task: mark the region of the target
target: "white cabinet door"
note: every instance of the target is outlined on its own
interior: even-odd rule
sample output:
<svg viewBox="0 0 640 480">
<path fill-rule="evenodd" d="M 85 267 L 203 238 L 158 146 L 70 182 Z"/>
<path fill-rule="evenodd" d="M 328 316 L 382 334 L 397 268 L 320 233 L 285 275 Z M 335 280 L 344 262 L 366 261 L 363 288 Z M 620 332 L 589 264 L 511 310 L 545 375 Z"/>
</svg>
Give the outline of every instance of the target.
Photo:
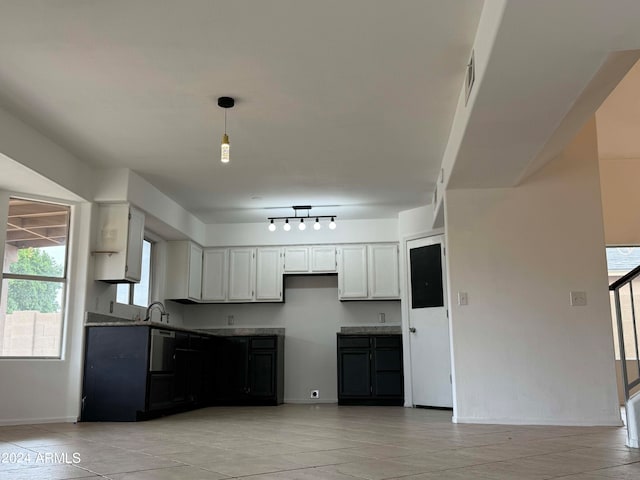
<svg viewBox="0 0 640 480">
<path fill-rule="evenodd" d="M 202 248 L 196 244 L 190 243 L 189 256 L 188 294 L 189 299 L 201 300 L 202 290 L 201 292 L 202 279 Z"/>
<path fill-rule="evenodd" d="M 339 248 L 338 277 L 339 299 L 358 299 L 367 298 L 368 294 L 367 281 L 367 249 L 366 245 L 357 245 L 353 246 L 344 246 Z"/>
<path fill-rule="evenodd" d="M 142 252 L 144 236 L 144 231 L 145 217 L 143 213 L 133 208 L 129 208 L 129 215 L 126 256 L 125 276 L 127 280 L 134 282 L 139 282 L 141 278 L 142 264 Z"/>
<path fill-rule="evenodd" d="M 229 251 L 229 270 L 228 299 L 231 301 L 252 301 L 254 298 L 254 286 L 255 272 L 254 268 L 255 252 L 254 248 L 231 248 Z"/>
<path fill-rule="evenodd" d="M 399 298 L 399 276 L 398 245 L 393 244 L 368 245 L 368 263 L 369 295 L 371 298 L 382 299 Z"/>
<path fill-rule="evenodd" d="M 285 258 L 284 273 L 305 273 L 309 272 L 309 247 L 287 247 L 285 250 Z"/>
<path fill-rule="evenodd" d="M 115 204 L 111 205 L 99 205 L 98 218 L 99 229 L 95 248 L 92 252 L 95 258 L 94 269 L 94 279 L 115 283 L 135 283 L 140 281 L 142 264 L 142 251 L 145 217 L 143 213 L 126 204 Z"/>
<path fill-rule="evenodd" d="M 256 255 L 256 282 L 255 297 L 257 301 L 282 301 L 282 284 L 283 278 L 281 266 L 281 248 L 257 248 Z"/>
<path fill-rule="evenodd" d="M 227 249 L 205 249 L 203 253 L 202 293 L 202 297 L 203 301 L 226 301 L 227 260 Z"/>
<path fill-rule="evenodd" d="M 328 273 L 336 272 L 336 248 L 333 246 L 315 246 L 311 248 L 311 272 Z"/>
<path fill-rule="evenodd" d="M 178 300 L 193 300 L 200 301 L 201 297 L 202 273 L 202 248 L 199 246 L 189 241 L 169 241 L 167 244 L 167 274 L 165 296 L 166 299 Z"/>
</svg>

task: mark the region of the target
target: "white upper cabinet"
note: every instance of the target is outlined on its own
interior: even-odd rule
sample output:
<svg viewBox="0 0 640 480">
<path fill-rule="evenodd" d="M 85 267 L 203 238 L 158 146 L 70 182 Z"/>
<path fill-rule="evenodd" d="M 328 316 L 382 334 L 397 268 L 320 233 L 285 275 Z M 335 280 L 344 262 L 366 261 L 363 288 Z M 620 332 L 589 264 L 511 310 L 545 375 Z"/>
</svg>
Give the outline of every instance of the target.
<svg viewBox="0 0 640 480">
<path fill-rule="evenodd" d="M 334 273 L 337 271 L 336 258 L 336 247 L 332 245 L 330 246 L 325 245 L 321 246 L 310 246 L 284 247 L 284 273 Z"/>
<path fill-rule="evenodd" d="M 94 267 L 95 279 L 113 283 L 136 283 L 140 281 L 142 265 L 142 250 L 144 235 L 145 216 L 142 212 L 126 204 L 108 204 L 99 206 L 98 219 L 99 228 L 96 247 L 93 252 L 95 259 Z"/>
<path fill-rule="evenodd" d="M 205 249 L 203 255 L 202 286 L 202 301 L 222 301 L 226 300 L 227 279 L 228 265 L 228 251 L 225 249 Z"/>
<path fill-rule="evenodd" d="M 285 258 L 284 265 L 284 273 L 309 273 L 309 247 L 302 247 L 286 247 L 284 254 Z"/>
<path fill-rule="evenodd" d="M 375 299 L 396 299 L 400 297 L 399 280 L 399 263 L 398 259 L 399 249 L 397 244 L 373 244 L 368 246 L 368 275 L 369 297 Z"/>
<path fill-rule="evenodd" d="M 171 241 L 167 243 L 167 276 L 165 294 L 165 299 L 180 300 L 200 301 L 202 292 L 202 248 L 190 241 Z"/>
<path fill-rule="evenodd" d="M 260 301 L 281 301 L 283 297 L 282 294 L 283 274 L 282 269 L 282 251 L 280 247 L 268 248 L 256 248 L 256 277 L 255 300 Z"/>
<path fill-rule="evenodd" d="M 368 296 L 367 273 L 367 245 L 354 245 L 352 246 L 343 246 L 338 248 L 338 286 L 340 299 L 366 299 Z"/>
<path fill-rule="evenodd" d="M 229 248 L 229 255 L 228 300 L 233 301 L 253 301 L 254 297 L 255 265 L 255 248 Z"/>
<path fill-rule="evenodd" d="M 318 273 L 332 273 L 337 271 L 336 252 L 336 247 L 332 246 L 313 246 L 311 249 L 311 272 Z"/>
<path fill-rule="evenodd" d="M 399 284 L 398 244 L 385 244 L 290 246 L 220 248 L 209 248 L 202 250 L 199 246 L 188 241 L 168 242 L 169 261 L 166 299 L 173 299 L 213 303 L 254 302 L 282 302 L 284 298 L 283 274 L 338 273 L 339 300 L 395 300 L 400 298 Z M 203 262 L 199 265 L 197 259 Z"/>
</svg>

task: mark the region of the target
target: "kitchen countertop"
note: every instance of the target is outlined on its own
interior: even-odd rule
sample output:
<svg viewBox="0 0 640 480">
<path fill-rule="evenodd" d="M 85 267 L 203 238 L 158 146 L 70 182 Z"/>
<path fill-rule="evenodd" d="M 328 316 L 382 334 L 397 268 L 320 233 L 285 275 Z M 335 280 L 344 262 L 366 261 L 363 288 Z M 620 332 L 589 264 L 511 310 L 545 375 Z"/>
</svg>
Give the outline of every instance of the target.
<svg viewBox="0 0 640 480">
<path fill-rule="evenodd" d="M 346 327 L 341 327 L 340 334 L 345 335 L 360 335 L 383 334 L 402 334 L 401 325 L 389 325 L 387 326 L 368 326 Z"/>
<path fill-rule="evenodd" d="M 191 333 L 204 334 L 215 336 L 285 336 L 285 328 L 209 328 L 197 329 L 153 321 L 130 320 L 125 318 L 109 315 L 86 312 L 85 317 L 85 326 L 144 326 Z"/>
</svg>

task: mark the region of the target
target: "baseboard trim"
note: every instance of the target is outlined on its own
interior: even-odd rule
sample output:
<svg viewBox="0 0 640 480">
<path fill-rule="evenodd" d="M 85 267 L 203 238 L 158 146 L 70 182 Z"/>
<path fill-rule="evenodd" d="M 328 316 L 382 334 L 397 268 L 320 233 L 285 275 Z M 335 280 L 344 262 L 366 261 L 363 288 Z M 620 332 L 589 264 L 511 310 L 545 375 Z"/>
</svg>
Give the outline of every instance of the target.
<svg viewBox="0 0 640 480">
<path fill-rule="evenodd" d="M 76 423 L 79 419 L 76 417 L 46 417 L 44 418 L 38 418 L 16 419 L 0 419 L 0 426 L 28 425 L 48 424 L 55 423 Z"/>
<path fill-rule="evenodd" d="M 591 419 L 561 419 L 539 418 L 486 418 L 470 417 L 452 416 L 452 423 L 471 424 L 485 424 L 508 425 L 533 425 L 562 426 L 605 426 L 618 427 L 624 425 L 619 417 Z"/>
<path fill-rule="evenodd" d="M 337 398 L 335 399 L 289 399 L 285 398 L 284 401 L 285 404 L 337 404 L 338 402 Z"/>
</svg>

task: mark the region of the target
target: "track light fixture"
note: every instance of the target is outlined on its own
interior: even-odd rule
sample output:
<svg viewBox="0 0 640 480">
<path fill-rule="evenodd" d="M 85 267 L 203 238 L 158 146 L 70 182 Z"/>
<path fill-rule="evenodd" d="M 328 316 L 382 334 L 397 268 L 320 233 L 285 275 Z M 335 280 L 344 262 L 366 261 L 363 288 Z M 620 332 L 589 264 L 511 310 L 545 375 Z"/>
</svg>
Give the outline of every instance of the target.
<svg viewBox="0 0 640 480">
<path fill-rule="evenodd" d="M 328 227 L 332 230 L 336 229 L 335 215 L 310 215 L 310 211 L 312 207 L 308 205 L 303 206 L 292 206 L 294 212 L 294 216 L 276 217 L 268 217 L 267 219 L 269 222 L 268 227 L 269 231 L 274 232 L 277 228 L 274 222 L 277 220 L 284 220 L 283 230 L 290 231 L 292 227 L 288 220 L 299 220 L 298 229 L 303 232 L 307 227 L 305 220 L 316 218 L 312 228 L 316 231 L 322 229 L 321 219 L 331 219 Z M 306 211 L 306 215 L 302 214 L 298 216 L 298 211 Z"/>
<path fill-rule="evenodd" d="M 230 97 L 218 97 L 218 106 L 224 109 L 224 134 L 222 138 L 221 147 L 221 163 L 229 163 L 230 159 L 230 145 L 229 138 L 227 134 L 227 109 L 232 108 L 235 103 L 234 99 Z"/>
</svg>

